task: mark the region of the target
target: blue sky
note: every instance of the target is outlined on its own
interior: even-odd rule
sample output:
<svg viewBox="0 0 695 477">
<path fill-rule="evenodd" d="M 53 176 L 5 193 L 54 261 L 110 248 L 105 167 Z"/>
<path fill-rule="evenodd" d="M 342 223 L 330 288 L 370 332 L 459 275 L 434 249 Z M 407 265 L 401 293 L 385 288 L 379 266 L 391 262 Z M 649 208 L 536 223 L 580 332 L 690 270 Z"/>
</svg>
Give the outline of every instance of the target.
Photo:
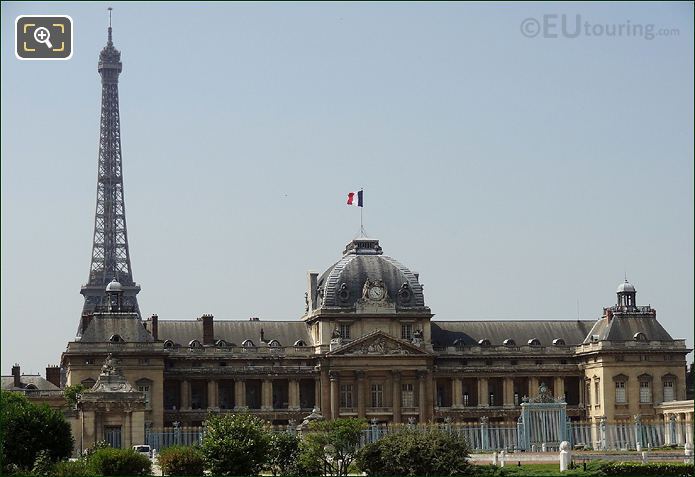
<svg viewBox="0 0 695 477">
<path fill-rule="evenodd" d="M 693 6 L 688 3 L 506 4 L 398 3 L 352 4 L 230 3 L 2 3 L 2 372 L 7 375 L 13 362 L 34 373 L 55 362 L 77 328 L 83 299 L 78 290 L 88 276 L 95 198 L 100 96 L 97 57 L 106 40 L 107 6 L 114 6 L 114 43 L 123 52 L 120 96 L 126 205 L 133 272 L 142 289 L 138 299 L 144 315 L 158 313 L 161 319 L 191 319 L 209 312 L 219 319 L 295 320 L 303 313 L 306 270 L 322 271 L 339 258 L 344 245 L 359 231 L 359 210 L 344 205 L 345 193 L 364 187 L 366 232 L 380 239 L 385 252 L 421 274 L 426 300 L 438 319 L 596 319 L 615 299 L 615 290 L 625 273 L 638 289 L 638 304 L 652 304 L 668 332 L 693 344 Z M 14 18 L 20 14 L 68 14 L 74 19 L 74 55 L 70 61 L 19 61 L 14 56 Z M 564 14 L 590 25 L 650 25 L 676 33 L 650 39 L 634 36 L 525 37 L 520 27 L 525 19 Z"/>
</svg>

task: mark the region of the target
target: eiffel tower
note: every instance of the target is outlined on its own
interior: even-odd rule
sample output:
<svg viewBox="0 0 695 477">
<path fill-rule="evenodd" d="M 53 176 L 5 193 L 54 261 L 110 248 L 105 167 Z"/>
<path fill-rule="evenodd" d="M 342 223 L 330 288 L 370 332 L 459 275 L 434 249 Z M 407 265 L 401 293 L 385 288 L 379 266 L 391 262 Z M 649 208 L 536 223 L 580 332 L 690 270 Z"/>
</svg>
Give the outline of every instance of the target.
<svg viewBox="0 0 695 477">
<path fill-rule="evenodd" d="M 99 55 L 98 71 L 101 77 L 102 90 L 99 155 L 98 168 L 97 195 L 91 263 L 88 283 L 81 288 L 81 293 L 85 298 L 82 316 L 90 314 L 105 304 L 105 287 L 114 279 L 121 284 L 123 292 L 123 310 L 133 311 L 140 315 L 136 296 L 140 289 L 133 279 L 127 235 L 123 184 L 118 86 L 118 79 L 122 69 L 119 51 L 114 47 L 112 39 L 111 14 L 109 10 L 108 42 Z"/>
</svg>

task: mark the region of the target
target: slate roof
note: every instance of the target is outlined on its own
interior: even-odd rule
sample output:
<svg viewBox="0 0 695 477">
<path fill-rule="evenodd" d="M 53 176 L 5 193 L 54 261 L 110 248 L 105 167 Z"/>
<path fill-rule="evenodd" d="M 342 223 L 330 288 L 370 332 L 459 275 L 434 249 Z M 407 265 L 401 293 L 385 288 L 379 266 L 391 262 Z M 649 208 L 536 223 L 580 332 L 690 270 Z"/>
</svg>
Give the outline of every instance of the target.
<svg viewBox="0 0 695 477">
<path fill-rule="evenodd" d="M 645 334 L 647 340 L 654 340 L 669 341 L 673 339 L 670 335 L 653 316 L 628 316 L 614 315 L 611 320 L 603 319 L 597 321 L 584 341 L 588 343 L 593 335 L 598 335 L 598 340 L 623 341 L 633 341 L 636 333 L 641 332 Z"/>
<path fill-rule="evenodd" d="M 39 375 L 27 375 L 21 374 L 20 380 L 21 388 L 14 388 L 14 376 L 1 376 L 1 388 L 4 390 L 11 390 L 26 389 L 27 385 L 32 385 L 39 390 L 59 390 L 61 389 Z"/>
<path fill-rule="evenodd" d="M 260 334 L 262 328 L 264 332 L 264 339 L 268 341 L 274 339 L 278 341 L 281 346 L 291 346 L 300 339 L 310 346 L 313 342 L 308 327 L 303 321 L 235 321 L 213 320 L 214 340 L 222 339 L 239 347 L 245 339 L 251 339 L 256 346 L 261 345 Z M 187 346 L 193 339 L 203 342 L 203 321 L 191 320 L 158 320 L 158 341 L 170 340 L 176 344 Z"/>
<path fill-rule="evenodd" d="M 151 334 L 146 330 L 142 321 L 138 318 L 113 318 L 109 317 L 95 316 L 90 323 L 80 339 L 81 342 L 108 342 L 112 335 L 118 334 L 125 342 L 144 342 L 153 341 Z"/>
<path fill-rule="evenodd" d="M 368 278 L 374 280 L 382 280 L 387 290 L 388 295 L 395 303 L 397 308 L 424 308 L 425 304 L 422 286 L 413 272 L 393 258 L 383 255 L 377 239 L 363 239 L 354 239 L 347 247 L 343 257 L 324 272 L 318 279 L 317 288 L 323 290 L 323 300 L 319 303 L 319 307 L 340 307 L 353 306 L 357 300 L 361 299 L 364 285 Z M 398 293 L 404 283 L 408 284 L 413 297 L 407 303 L 397 299 Z M 341 284 L 346 284 L 349 291 L 349 300 L 340 300 L 337 295 Z M 371 245 L 375 248 L 360 248 L 359 243 Z"/>
<path fill-rule="evenodd" d="M 543 346 L 551 346 L 554 339 L 563 338 L 567 345 L 574 345 L 581 344 L 589 333 L 595 321 L 579 320 L 526 320 L 522 321 L 486 320 L 482 321 L 431 321 L 432 342 L 440 346 L 453 346 L 455 340 L 462 340 L 464 345 L 472 345 L 477 344 L 479 340 L 486 339 L 490 340 L 491 345 L 502 345 L 506 339 L 511 339 L 519 346 L 526 345 L 532 338 L 537 338 Z"/>
</svg>

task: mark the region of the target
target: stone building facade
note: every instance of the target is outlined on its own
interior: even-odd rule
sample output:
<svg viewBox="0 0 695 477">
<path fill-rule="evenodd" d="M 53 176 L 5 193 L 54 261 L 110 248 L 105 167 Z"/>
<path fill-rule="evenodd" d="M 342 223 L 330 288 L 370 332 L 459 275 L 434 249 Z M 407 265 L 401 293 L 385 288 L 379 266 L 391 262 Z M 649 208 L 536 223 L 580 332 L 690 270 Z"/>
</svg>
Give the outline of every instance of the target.
<svg viewBox="0 0 695 477">
<path fill-rule="evenodd" d="M 426 303 L 419 275 L 384 253 L 377 239 L 360 238 L 350 241 L 339 260 L 322 274 L 308 273 L 304 315 L 292 321 L 225 321 L 206 314 L 195 320 L 164 320 L 155 315 L 145 320 L 121 303 L 123 291 L 115 281 L 107 287 L 108 304 L 82 317 L 77 340 L 69 342 L 61 361 L 68 384 L 82 383 L 91 388 L 97 383 L 105 358 L 111 353 L 128 385 L 144 396 L 143 425 L 160 428 L 176 424 L 200 426 L 209 412 L 249 411 L 275 423 L 299 422 L 317 406 L 327 418 L 357 417 L 392 423 L 440 421 L 448 417 L 460 422 L 477 421 L 484 416 L 492 422 L 515 422 L 524 396 L 534 395 L 541 383 L 567 402 L 568 417 L 575 420 L 628 420 L 638 413 L 645 419 L 663 419 L 663 403 L 685 400 L 686 341 L 672 338 L 658 322 L 654 308 L 637 305 L 635 288 L 626 281 L 617 288 L 617 304 L 604 309 L 599 320 L 437 321 Z"/>
</svg>

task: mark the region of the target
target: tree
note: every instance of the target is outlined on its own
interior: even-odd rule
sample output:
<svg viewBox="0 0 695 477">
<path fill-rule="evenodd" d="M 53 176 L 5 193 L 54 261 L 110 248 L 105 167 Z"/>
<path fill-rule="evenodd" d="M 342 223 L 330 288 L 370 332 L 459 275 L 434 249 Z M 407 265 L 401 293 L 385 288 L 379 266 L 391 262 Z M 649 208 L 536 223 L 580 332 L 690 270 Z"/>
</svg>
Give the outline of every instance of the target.
<svg viewBox="0 0 695 477">
<path fill-rule="evenodd" d="M 435 428 L 428 430 L 404 429 L 386 436 L 376 442 L 369 444 L 360 450 L 357 460 L 358 467 L 369 475 L 410 476 L 433 476 L 464 475 L 471 472 L 472 468 L 468 461 L 469 453 L 468 445 L 462 436 Z"/>
<path fill-rule="evenodd" d="M 327 421 L 315 421 L 310 424 L 309 431 L 305 437 L 305 444 L 304 448 L 305 458 L 314 459 L 319 462 L 323 463 L 324 468 L 330 475 L 346 476 L 350 465 L 355 460 L 363 431 L 368 427 L 362 419 L 350 418 Z"/>
<path fill-rule="evenodd" d="M 0 424 L 2 444 L 2 458 L 3 466 L 6 470 L 11 466 L 30 470 L 33 466 L 40 451 L 46 451 L 43 459 L 48 458 L 54 462 L 68 458 L 71 454 L 73 446 L 73 439 L 69 425 L 60 411 L 51 408 L 45 404 L 39 405 L 31 404 L 24 395 L 2 391 L 0 395 Z"/>
<path fill-rule="evenodd" d="M 214 475 L 253 476 L 258 475 L 267 461 L 270 448 L 270 436 L 266 430 L 264 421 L 250 414 L 236 414 L 210 415 L 206 422 L 206 432 L 202 442 L 201 449 L 205 458 L 207 469 Z"/>
<path fill-rule="evenodd" d="M 77 396 L 83 392 L 86 388 L 83 384 L 79 383 L 74 385 L 68 386 L 64 388 L 64 396 L 68 404 L 72 409 L 77 403 Z"/>
<path fill-rule="evenodd" d="M 272 472 L 273 476 L 285 476 L 296 475 L 300 449 L 300 440 L 298 436 L 289 432 L 276 432 L 271 434 L 270 439 L 270 447 L 271 449 L 267 465 L 267 468 Z"/>
</svg>

